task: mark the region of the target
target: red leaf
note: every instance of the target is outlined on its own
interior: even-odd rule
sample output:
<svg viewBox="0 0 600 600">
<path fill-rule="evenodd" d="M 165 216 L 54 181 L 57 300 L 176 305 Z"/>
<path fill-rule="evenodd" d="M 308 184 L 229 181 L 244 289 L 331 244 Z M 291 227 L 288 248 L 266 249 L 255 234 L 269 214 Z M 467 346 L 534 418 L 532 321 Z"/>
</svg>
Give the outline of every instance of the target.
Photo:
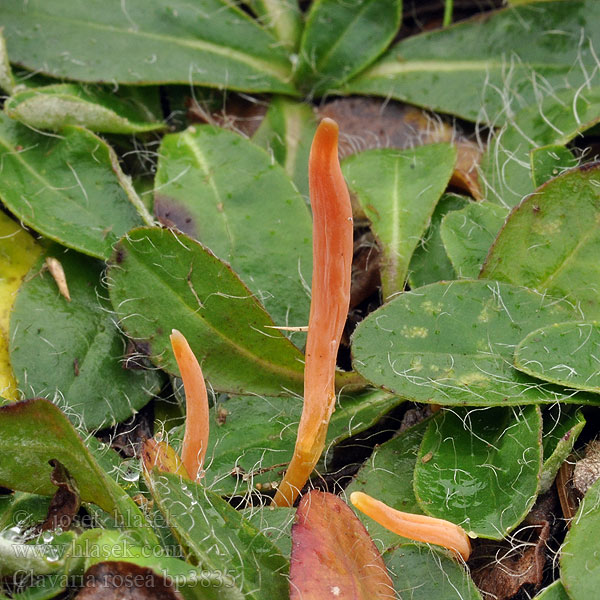
<svg viewBox="0 0 600 600">
<path fill-rule="evenodd" d="M 380 554 L 365 528 L 345 502 L 335 495 L 314 490 L 304 496 L 299 505 L 292 531 L 292 549 L 290 571 L 290 600 L 374 600 L 395 598 L 392 582 Z"/>
</svg>

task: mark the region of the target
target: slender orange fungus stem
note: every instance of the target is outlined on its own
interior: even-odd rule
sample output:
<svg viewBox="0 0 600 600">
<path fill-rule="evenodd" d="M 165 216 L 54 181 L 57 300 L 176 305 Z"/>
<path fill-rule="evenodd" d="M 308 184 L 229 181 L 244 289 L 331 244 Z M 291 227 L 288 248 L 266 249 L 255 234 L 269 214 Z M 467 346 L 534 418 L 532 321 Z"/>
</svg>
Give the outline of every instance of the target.
<svg viewBox="0 0 600 600">
<path fill-rule="evenodd" d="M 362 492 L 353 492 L 350 497 L 352 504 L 359 510 L 389 530 L 401 536 L 417 541 L 435 544 L 449 549 L 467 561 L 471 552 L 471 546 L 469 538 L 463 528 L 448 521 L 428 516 L 406 513 L 394 509 Z"/>
<path fill-rule="evenodd" d="M 181 455 L 183 464 L 187 472 L 194 481 L 203 476 L 203 465 L 208 445 L 209 431 L 209 413 L 207 392 L 201 368 L 185 337 L 178 331 L 174 329 L 170 337 L 173 350 L 181 375 L 186 395 L 186 423 Z"/>
<path fill-rule="evenodd" d="M 313 222 L 313 260 L 312 295 L 306 349 L 304 379 L 304 403 L 293 458 L 273 500 L 276 506 L 291 506 L 313 470 L 323 451 L 328 424 L 335 407 L 335 389 L 334 385 L 336 358 L 349 307 L 352 257 L 353 253 L 353 224 L 349 193 L 340 168 L 338 156 L 338 127 L 336 122 L 326 118 L 321 121 L 315 134 L 309 158 L 309 183 Z"/>
</svg>

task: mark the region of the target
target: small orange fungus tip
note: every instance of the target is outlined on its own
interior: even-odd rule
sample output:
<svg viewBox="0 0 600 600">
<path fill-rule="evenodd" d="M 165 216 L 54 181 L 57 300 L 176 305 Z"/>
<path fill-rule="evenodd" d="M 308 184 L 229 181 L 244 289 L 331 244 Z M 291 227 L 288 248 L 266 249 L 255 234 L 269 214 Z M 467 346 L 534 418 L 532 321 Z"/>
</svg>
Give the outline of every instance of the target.
<svg viewBox="0 0 600 600">
<path fill-rule="evenodd" d="M 204 476 L 203 466 L 208 445 L 209 431 L 209 417 L 208 396 L 201 368 L 185 337 L 177 330 L 173 329 L 170 338 L 172 347 L 183 383 L 186 397 L 186 420 L 184 437 L 182 445 L 182 462 L 190 476 L 194 481 Z"/>
<path fill-rule="evenodd" d="M 309 160 L 309 185 L 313 222 L 313 260 L 312 293 L 306 349 L 304 377 L 304 403 L 293 458 L 273 500 L 275 506 L 291 506 L 316 465 L 324 448 L 328 424 L 335 407 L 335 375 L 337 354 L 349 307 L 353 242 L 353 223 L 349 192 L 341 171 L 338 155 L 338 124 L 326 117 L 319 124 L 312 143 Z"/>
<path fill-rule="evenodd" d="M 406 513 L 398 511 L 362 492 L 353 492 L 350 497 L 351 503 L 359 510 L 389 530 L 399 535 L 416 541 L 434 544 L 444 547 L 461 556 L 464 561 L 468 561 L 471 551 L 471 546 L 469 537 L 462 527 L 448 521 L 428 516 Z"/>
<path fill-rule="evenodd" d="M 172 473 L 180 476 L 186 479 L 190 479 L 189 475 L 181 459 L 174 449 L 165 442 L 158 440 L 156 437 L 145 440 L 142 449 L 142 459 L 143 465 L 146 471 L 151 471 L 155 468 L 162 472 Z"/>
</svg>

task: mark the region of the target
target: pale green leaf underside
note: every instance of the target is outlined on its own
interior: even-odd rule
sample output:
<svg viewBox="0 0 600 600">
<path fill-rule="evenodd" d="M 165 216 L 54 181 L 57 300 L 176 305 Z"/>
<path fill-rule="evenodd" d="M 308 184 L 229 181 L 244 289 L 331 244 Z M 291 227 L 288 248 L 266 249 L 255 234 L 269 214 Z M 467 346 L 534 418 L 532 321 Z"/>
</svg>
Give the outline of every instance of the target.
<svg viewBox="0 0 600 600">
<path fill-rule="evenodd" d="M 5 104 L 5 111 L 11 117 L 37 129 L 58 130 L 67 125 L 77 125 L 97 132 L 116 133 L 140 133 L 165 128 L 164 124 L 156 120 L 143 105 L 115 97 L 114 94 L 98 89 L 90 89 L 74 84 L 59 84 L 19 91 L 9 98 Z"/>
</svg>

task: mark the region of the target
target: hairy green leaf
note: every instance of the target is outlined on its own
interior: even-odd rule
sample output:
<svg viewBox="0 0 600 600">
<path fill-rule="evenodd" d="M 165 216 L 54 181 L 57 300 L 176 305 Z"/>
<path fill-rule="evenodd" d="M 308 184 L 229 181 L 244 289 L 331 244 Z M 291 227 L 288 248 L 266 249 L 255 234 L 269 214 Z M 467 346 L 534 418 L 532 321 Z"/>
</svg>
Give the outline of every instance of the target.
<svg viewBox="0 0 600 600">
<path fill-rule="evenodd" d="M 279 552 L 275 545 L 243 518 L 242 514 L 218 496 L 202 486 L 170 474 L 154 471 L 147 476 L 149 488 L 154 499 L 185 552 L 188 561 L 233 579 L 241 598 L 256 600 L 284 597 L 288 594 L 288 562 Z"/>
<path fill-rule="evenodd" d="M 561 174 L 568 169 L 577 166 L 577 159 L 569 149 L 560 145 L 549 145 L 534 149 L 530 152 L 531 174 L 534 188 L 539 187 L 551 179 Z"/>
<path fill-rule="evenodd" d="M 482 537 L 500 540 L 521 522 L 533 505 L 537 496 L 539 478 L 542 466 L 542 421 L 539 406 L 524 407 L 444 410 L 430 423 L 422 441 L 415 470 L 415 493 L 422 509 L 432 516 L 449 520 Z"/>
<path fill-rule="evenodd" d="M 387 47 L 398 31 L 402 15 L 402 0 L 319 0 L 313 2 L 307 17 L 299 51 L 300 61 L 294 78 L 300 88 L 314 95 L 319 96 L 343 83 L 372 63 Z"/>
<path fill-rule="evenodd" d="M 430 600 L 434 598 L 438 600 L 481 600 L 481 595 L 465 569 L 454 560 L 448 553 L 426 545 L 418 544 L 403 544 L 384 553 L 384 560 L 394 583 L 394 588 L 397 593 L 412 600 Z"/>
<path fill-rule="evenodd" d="M 597 480 L 588 490 L 580 504 L 577 513 L 571 522 L 571 526 L 561 550 L 560 564 L 561 568 L 561 580 L 569 600 L 588 600 L 596 596 L 600 583 L 600 558 L 598 538 L 598 532 L 600 528 L 600 480 Z"/>
<path fill-rule="evenodd" d="M 481 163 L 480 179 L 486 199 L 509 207 L 516 206 L 528 194 L 532 193 L 539 184 L 535 183 L 535 174 L 532 170 L 530 152 L 536 149 L 551 145 L 563 146 L 600 121 L 600 87 L 577 86 L 552 95 L 541 102 L 535 102 L 519 111 L 503 128 L 498 131 L 490 143 Z M 560 167 L 576 165 L 574 161 L 570 162 L 562 159 Z"/>
<path fill-rule="evenodd" d="M 528 289 L 491 281 L 462 281 L 435 283 L 403 294 L 369 315 L 357 328 L 353 336 L 352 349 L 355 369 L 372 383 L 408 399 L 445 405 L 496 406 L 564 401 L 598 404 L 600 397 L 592 394 L 574 395 L 559 388 L 543 384 L 517 371 L 512 365 L 513 348 L 529 333 L 545 325 L 576 318 L 577 310 L 567 302 L 561 302 Z"/>
<path fill-rule="evenodd" d="M 568 387 L 600 393 L 600 367 L 597 354 L 600 343 L 600 322 L 567 322 L 554 324 L 532 332 L 520 342 L 515 351 L 515 366 L 520 370 L 534 377 Z"/>
<path fill-rule="evenodd" d="M 512 113 L 525 106 L 537 105 L 537 94 L 541 94 L 538 81 L 543 79 L 544 89 L 551 88 L 554 92 L 565 87 L 576 89 L 589 80 L 589 73 L 595 70 L 597 61 L 594 49 L 600 46 L 600 32 L 595 25 L 600 18 L 600 7 L 595 0 L 539 2 L 499 11 L 483 18 L 477 18 L 442 29 L 403 39 L 371 67 L 350 81 L 342 88 L 345 93 L 377 95 L 400 100 L 443 112 L 451 113 L 473 121 L 495 124 L 506 122 Z"/>
<path fill-rule="evenodd" d="M 312 256 L 312 226 L 309 212 L 304 202 L 279 164 L 273 162 L 268 154 L 237 134 L 216 127 L 200 126 L 175 134 L 165 136 L 159 150 L 159 161 L 155 184 L 155 215 L 166 224 L 174 224 L 182 231 L 201 242 L 220 258 L 228 263 L 269 312 L 278 326 L 307 326 L 310 298 L 305 288 L 311 278 Z"/>
<path fill-rule="evenodd" d="M 24 223 L 48 238 L 89 255 L 105 259 L 111 255 L 113 245 L 127 230 L 144 223 L 133 204 L 139 208 L 140 201 L 118 164 L 118 159 L 110 147 L 101 139 L 87 130 L 76 127 L 66 127 L 59 136 L 41 135 L 0 113 L 0 197 L 8 209 Z"/>
<path fill-rule="evenodd" d="M 554 405 L 543 412 L 543 446 L 544 462 L 541 474 L 539 493 L 544 493 L 549 490 L 553 483 L 559 469 L 571 453 L 580 434 L 586 424 L 586 420 L 582 412 L 576 407 L 566 407 L 559 405 Z"/>
<path fill-rule="evenodd" d="M 441 222 L 447 214 L 458 211 L 471 204 L 468 198 L 454 194 L 444 194 L 438 203 L 431 217 L 431 222 L 420 243 L 416 248 L 410 262 L 408 279 L 411 289 L 439 281 L 456 279 L 456 274 L 454 268 L 448 256 L 441 237 Z"/>
<path fill-rule="evenodd" d="M 284 97 L 276 96 L 272 100 L 260 126 L 252 138 L 253 142 L 271 152 L 276 161 L 281 164 L 302 195 L 307 198 L 309 194 L 308 179 L 308 161 L 311 144 L 317 126 L 314 112 L 308 104 L 291 100 Z"/>
<path fill-rule="evenodd" d="M 82 441 L 73 426 L 57 406 L 44 399 L 34 399 L 20 402 L 0 407 L 0 452 L 3 458 L 0 464 L 0 486 L 37 494 L 52 496 L 57 489 L 50 481 L 52 468 L 48 461 L 52 459 L 58 459 L 77 483 L 82 501 L 95 504 L 114 516 L 121 525 L 131 529 L 138 542 L 156 544 L 156 539 L 144 517 L 128 494 L 105 473 Z"/>
<path fill-rule="evenodd" d="M 459 278 L 477 278 L 492 244 L 504 222 L 508 212 L 506 208 L 487 202 L 471 203 L 463 209 L 451 212 L 443 218 L 440 230 L 441 237 L 448 256 Z"/>
<path fill-rule="evenodd" d="M 600 299 L 597 291 L 600 287 L 600 264 L 596 259 L 600 250 L 600 230 L 597 225 L 600 221 L 600 166 L 591 165 L 569 171 L 547 182 L 536 193 L 525 200 L 511 213 L 489 253 L 480 276 L 522 285 L 566 299 L 579 306 L 584 318 L 593 319 L 600 315 Z"/>
<path fill-rule="evenodd" d="M 205 484 L 213 491 L 225 495 L 244 494 L 257 489 L 267 490 L 275 488 L 292 456 L 303 404 L 300 398 L 271 398 L 256 396 L 231 398 L 217 403 L 211 413 L 209 445 L 207 451 L 207 469 Z M 333 456 L 333 448 L 343 440 L 360 433 L 377 423 L 383 415 L 399 404 L 403 400 L 384 392 L 371 390 L 361 394 L 341 396 L 328 428 L 324 455 L 325 471 Z"/>
<path fill-rule="evenodd" d="M 115 325 L 110 304 L 103 296 L 106 292 L 101 286 L 102 265 L 98 262 L 73 252 L 63 252 L 55 248 L 34 265 L 31 278 L 20 287 L 11 316 L 11 338 L 10 350 L 11 362 L 20 388 L 26 397 L 45 397 L 55 401 L 73 421 L 89 430 L 110 426 L 131 416 L 148 402 L 161 387 L 161 377 L 157 371 L 142 369 L 135 357 L 129 360 L 129 368 L 125 368 L 122 362 L 126 349 L 126 342 Z M 48 255 L 61 261 L 69 288 L 71 302 L 59 294 L 56 284 L 49 273 L 41 270 Z"/>
<path fill-rule="evenodd" d="M 416 514 L 424 514 L 415 497 L 413 485 L 413 476 L 420 445 L 427 423 L 425 421 L 401 433 L 396 437 L 375 448 L 370 458 L 361 468 L 345 491 L 347 498 L 355 491 L 363 492 L 400 511 Z M 373 539 L 384 548 L 388 548 L 403 541 L 403 538 L 385 528 L 359 511 L 356 511 L 358 516 L 364 523 Z"/>
<path fill-rule="evenodd" d="M 169 336 L 173 328 L 180 330 L 187 338 L 202 367 L 205 376 L 216 390 L 237 393 L 248 392 L 275 396 L 293 392 L 302 393 L 303 372 L 302 355 L 278 330 L 266 328 L 274 324 L 254 296 L 225 263 L 218 259 L 202 245 L 183 234 L 156 228 L 140 228 L 132 231 L 118 243 L 108 274 L 110 298 L 123 327 L 132 337 L 147 344 L 150 356 L 155 364 L 173 374 L 177 374 L 177 366 L 170 347 Z"/>
</svg>

